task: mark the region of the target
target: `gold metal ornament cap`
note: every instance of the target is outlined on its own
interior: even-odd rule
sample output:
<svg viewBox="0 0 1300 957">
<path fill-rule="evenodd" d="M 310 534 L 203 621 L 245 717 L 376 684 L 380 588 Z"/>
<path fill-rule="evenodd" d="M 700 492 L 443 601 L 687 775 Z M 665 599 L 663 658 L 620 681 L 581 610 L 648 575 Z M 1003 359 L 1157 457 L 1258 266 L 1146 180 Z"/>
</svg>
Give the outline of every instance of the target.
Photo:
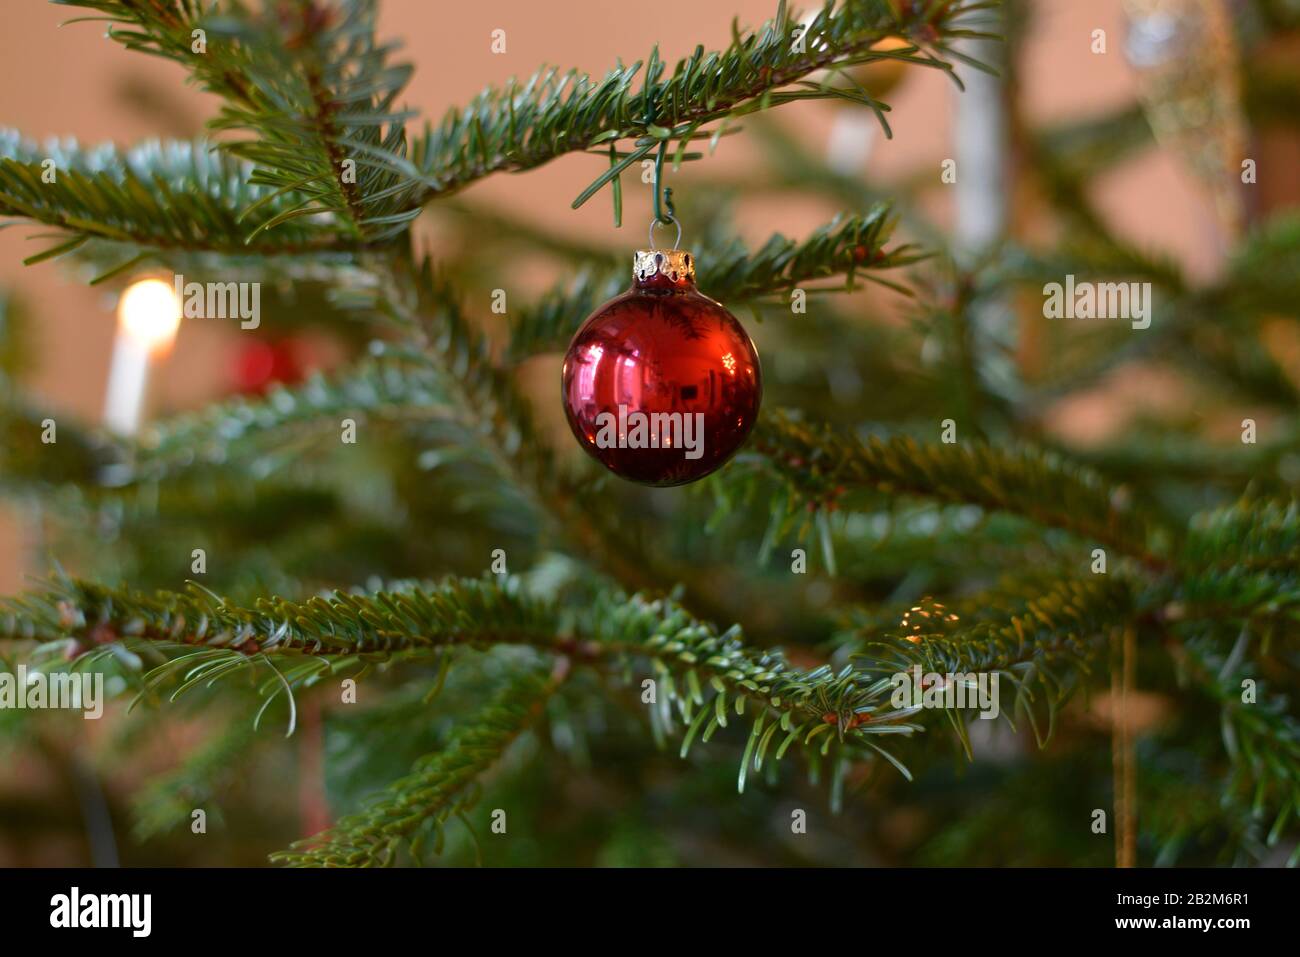
<svg viewBox="0 0 1300 957">
<path fill-rule="evenodd" d="M 695 258 L 690 252 L 679 250 L 652 249 L 636 251 L 634 255 L 634 279 L 639 283 L 667 280 L 671 284 L 692 284 L 695 279 Z"/>
</svg>

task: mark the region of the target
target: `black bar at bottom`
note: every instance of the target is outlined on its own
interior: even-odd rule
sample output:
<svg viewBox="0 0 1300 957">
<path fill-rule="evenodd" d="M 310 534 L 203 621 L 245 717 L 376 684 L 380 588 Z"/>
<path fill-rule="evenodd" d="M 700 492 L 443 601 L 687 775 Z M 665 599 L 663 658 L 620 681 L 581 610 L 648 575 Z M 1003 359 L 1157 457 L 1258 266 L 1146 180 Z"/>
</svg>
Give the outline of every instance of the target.
<svg viewBox="0 0 1300 957">
<path fill-rule="evenodd" d="M 1230 944 L 1256 932 L 1292 934 L 1297 875 L 1279 870 L 1131 870 L 999 869 L 941 870 L 423 870 L 366 871 L 33 869 L 0 871 L 0 934 L 7 945 L 35 938 L 121 943 L 131 947 L 149 941 L 167 944 L 370 943 L 412 937 L 434 948 L 518 940 L 525 946 L 551 948 L 594 939 L 608 946 L 715 940 L 766 950 L 785 938 L 812 946 L 841 939 L 869 946 L 1035 939 L 1023 935 L 1050 932 L 1054 939 L 1199 937 Z"/>
</svg>

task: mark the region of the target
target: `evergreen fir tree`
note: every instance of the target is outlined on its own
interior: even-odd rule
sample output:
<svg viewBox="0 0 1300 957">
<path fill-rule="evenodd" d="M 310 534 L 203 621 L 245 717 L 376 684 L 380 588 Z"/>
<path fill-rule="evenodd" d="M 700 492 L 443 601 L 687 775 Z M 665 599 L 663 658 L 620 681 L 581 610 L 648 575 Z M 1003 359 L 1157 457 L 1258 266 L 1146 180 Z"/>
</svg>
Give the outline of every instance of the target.
<svg viewBox="0 0 1300 957">
<path fill-rule="evenodd" d="M 771 21 L 672 65 L 651 54 L 597 78 L 543 67 L 429 123 L 403 106 L 411 69 L 376 31 L 376 0 L 57 0 L 100 22 L 126 50 L 172 59 L 223 103 L 207 141 L 148 143 L 126 152 L 0 134 L 0 216 L 54 231 L 31 264 L 59 256 L 114 289 L 144 274 L 261 283 L 263 314 L 332 334 L 351 358 L 331 373 L 147 424 L 137 440 L 48 413 L 21 390 L 23 310 L 7 299 L 0 317 L 0 477 L 12 500 L 41 511 L 51 565 L 47 582 L 0 602 L 0 672 L 104 674 L 111 700 L 101 755 L 132 755 L 170 726 L 202 729 L 134 799 L 126 860 L 186 862 L 194 809 L 230 836 L 223 861 L 302 865 L 467 864 L 939 863 L 1197 864 L 1297 860 L 1300 757 L 1295 701 L 1300 574 L 1295 367 L 1268 337 L 1300 319 L 1300 223 L 1291 211 L 1254 212 L 1220 277 L 1206 284 L 1116 236 L 1087 190 L 1119 158 L 1152 145 L 1152 106 L 1040 129 L 1023 119 L 1016 54 L 1033 7 L 968 0 L 842 0 L 805 16 L 779 1 Z M 455 194 L 490 175 L 528 172 L 569 153 L 589 155 L 594 178 L 572 205 L 602 199 L 620 219 L 624 194 L 650 160 L 657 215 L 687 223 L 702 290 L 742 315 L 767 359 L 765 409 L 739 457 L 690 489 L 648 490 L 611 477 L 552 432 L 555 359 L 593 308 L 628 286 L 628 257 L 528 226 Z M 1020 184 L 1060 224 L 1059 241 L 1008 235 L 973 255 L 927 218 L 916 195 L 888 195 L 838 170 L 772 119 L 813 99 L 889 116 L 862 68 L 886 63 L 963 78 L 1000 73 Z M 1142 422 L 1122 442 L 1083 451 L 1050 436 L 1040 411 L 1137 358 L 1193 375 L 1212 403 L 1248 410 L 1250 441 L 1216 441 L 1200 420 Z M 1033 366 L 1021 361 L 1016 314 L 1038 312 L 1043 287 L 1067 278 L 1150 284 L 1151 323 L 1043 321 L 1051 355 Z M 1296 79 L 1257 55 L 1265 43 L 1300 32 L 1294 5 L 1257 0 L 1238 23 L 1244 112 L 1253 129 L 1296 122 Z M 807 236 L 747 246 L 730 229 L 729 210 L 768 188 L 815 194 L 843 211 Z M 722 136 L 737 136 L 766 160 L 764 176 L 670 199 L 663 188 L 676 165 L 707 163 Z M 939 695 L 899 698 L 897 675 L 996 675 L 1000 716 L 991 722 Z M 513 294 L 503 323 L 488 305 L 515 250 L 561 261 L 569 278 L 532 302 Z M 0 710 L 0 733 L 43 744 L 56 764 L 85 728 L 58 729 L 55 714 Z M 462 242 L 438 259 L 420 252 L 411 227 L 429 209 L 452 218 Z M 328 827 L 305 834 L 286 781 L 328 801 Z M 862 322 L 862 288 L 875 286 L 902 323 Z"/>
</svg>

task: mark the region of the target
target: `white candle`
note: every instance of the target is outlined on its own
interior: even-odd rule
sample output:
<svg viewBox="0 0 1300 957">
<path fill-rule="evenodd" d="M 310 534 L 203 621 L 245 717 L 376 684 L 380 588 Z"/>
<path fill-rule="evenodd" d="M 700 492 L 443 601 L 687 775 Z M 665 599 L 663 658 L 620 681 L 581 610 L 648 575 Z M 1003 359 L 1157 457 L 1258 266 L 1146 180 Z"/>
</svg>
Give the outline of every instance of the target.
<svg viewBox="0 0 1300 957">
<path fill-rule="evenodd" d="M 876 142 L 878 119 L 873 111 L 865 107 L 847 106 L 837 112 L 827 144 L 827 165 L 834 171 L 844 176 L 859 176 L 866 166 Z"/>
<path fill-rule="evenodd" d="M 141 422 L 151 361 L 166 355 L 173 343 L 180 323 L 181 305 L 171 285 L 159 279 L 146 279 L 132 284 L 122 295 L 118 308 L 118 323 L 108 381 L 104 420 L 108 428 L 122 435 L 133 436 L 138 432 Z"/>
</svg>

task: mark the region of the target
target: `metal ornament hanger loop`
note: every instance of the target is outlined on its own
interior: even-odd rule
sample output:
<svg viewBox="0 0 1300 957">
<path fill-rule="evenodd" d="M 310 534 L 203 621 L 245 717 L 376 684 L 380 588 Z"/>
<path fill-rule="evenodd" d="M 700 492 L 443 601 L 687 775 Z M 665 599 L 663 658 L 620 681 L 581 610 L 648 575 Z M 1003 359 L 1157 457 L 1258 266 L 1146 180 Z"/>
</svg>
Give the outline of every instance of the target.
<svg viewBox="0 0 1300 957">
<path fill-rule="evenodd" d="M 677 251 L 679 247 L 682 234 L 682 228 L 680 222 L 670 213 L 665 221 L 658 218 L 652 218 L 649 228 L 649 247 L 653 250 L 657 249 L 655 242 L 654 234 L 655 226 L 662 222 L 667 223 L 671 223 L 676 226 L 676 237 L 672 251 Z"/>
</svg>

